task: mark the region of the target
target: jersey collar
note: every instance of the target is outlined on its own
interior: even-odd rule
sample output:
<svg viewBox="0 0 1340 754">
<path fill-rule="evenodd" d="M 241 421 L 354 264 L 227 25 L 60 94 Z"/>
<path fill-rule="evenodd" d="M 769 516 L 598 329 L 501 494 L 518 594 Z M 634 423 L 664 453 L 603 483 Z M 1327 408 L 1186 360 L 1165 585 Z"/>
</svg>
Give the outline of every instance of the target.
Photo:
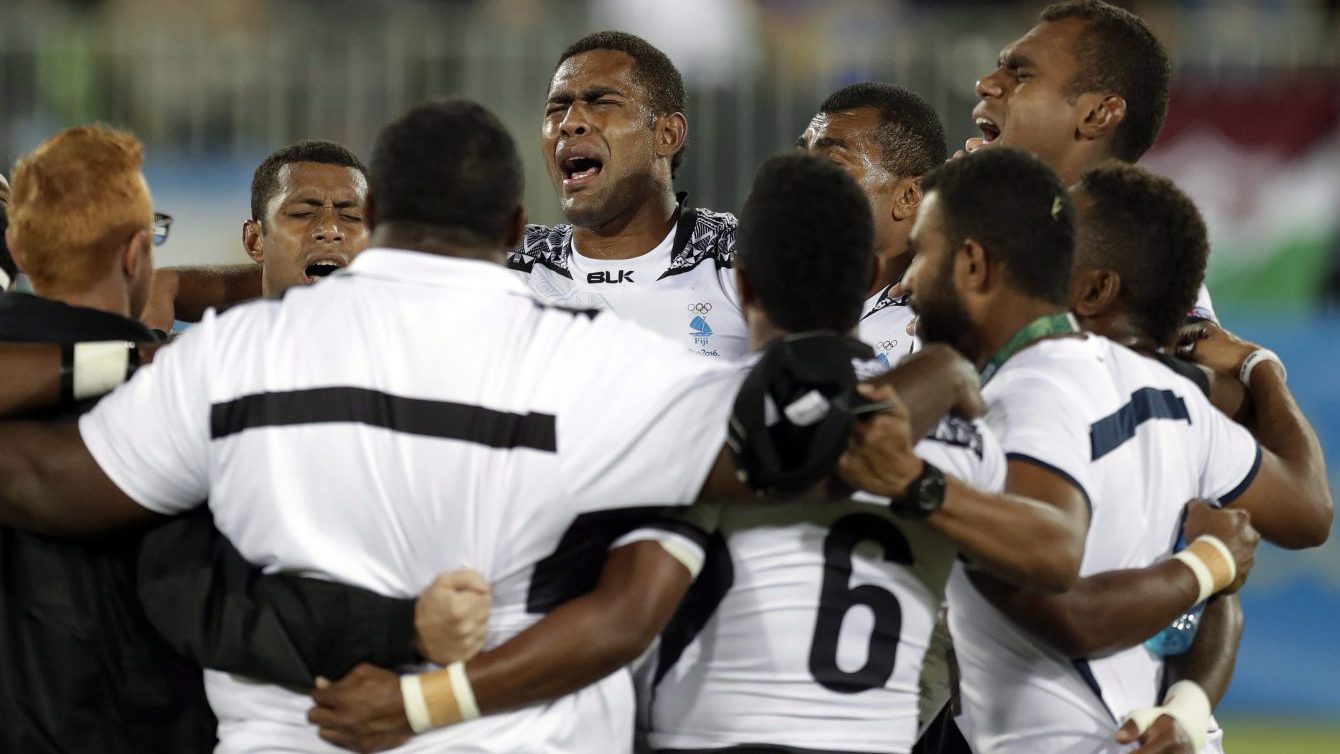
<svg viewBox="0 0 1340 754">
<path fill-rule="evenodd" d="M 335 272 L 332 277 L 347 275 L 360 276 L 364 275 L 403 282 L 445 287 L 485 289 L 529 295 L 528 289 L 506 266 L 487 261 L 449 257 L 431 253 L 382 247 L 363 250 L 345 270 Z"/>
</svg>

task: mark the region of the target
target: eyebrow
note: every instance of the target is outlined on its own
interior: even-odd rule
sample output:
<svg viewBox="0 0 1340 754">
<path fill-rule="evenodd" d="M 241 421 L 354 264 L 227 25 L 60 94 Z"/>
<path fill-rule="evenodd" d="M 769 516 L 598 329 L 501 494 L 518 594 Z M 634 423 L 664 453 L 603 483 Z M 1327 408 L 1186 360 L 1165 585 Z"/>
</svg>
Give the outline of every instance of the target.
<svg viewBox="0 0 1340 754">
<path fill-rule="evenodd" d="M 290 200 L 284 203 L 290 205 L 295 204 L 313 207 L 320 208 L 325 206 L 325 200 L 310 197 Z M 344 199 L 332 202 L 332 206 L 337 209 L 356 208 L 361 207 L 361 202 L 355 200 Z"/>
<path fill-rule="evenodd" d="M 1002 52 L 998 61 L 998 66 L 1013 69 L 1032 66 L 1031 60 L 1025 55 L 1018 52 L 1013 48 L 1011 48 Z"/>
<path fill-rule="evenodd" d="M 846 141 L 831 137 L 825 136 L 816 139 L 810 148 L 816 150 L 820 149 L 833 148 L 850 151 L 850 146 Z"/>
<path fill-rule="evenodd" d="M 609 95 L 624 96 L 624 92 L 613 87 L 603 86 L 587 88 L 581 93 L 580 97 L 583 101 L 590 102 Z M 570 104 L 578 98 L 570 91 L 562 90 L 549 95 L 548 104 Z"/>
</svg>

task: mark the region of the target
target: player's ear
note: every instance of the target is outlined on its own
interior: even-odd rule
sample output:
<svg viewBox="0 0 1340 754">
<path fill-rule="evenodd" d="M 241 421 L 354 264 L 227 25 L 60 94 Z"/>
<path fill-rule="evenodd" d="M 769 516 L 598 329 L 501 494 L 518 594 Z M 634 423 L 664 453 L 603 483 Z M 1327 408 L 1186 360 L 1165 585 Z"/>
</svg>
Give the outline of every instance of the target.
<svg viewBox="0 0 1340 754">
<path fill-rule="evenodd" d="M 520 246 L 524 238 L 525 229 L 527 221 L 527 216 L 524 206 L 518 205 L 514 212 L 509 224 L 508 234 L 506 238 L 506 248 L 509 250 Z"/>
<path fill-rule="evenodd" d="M 671 158 L 684 148 L 687 138 L 688 125 L 685 117 L 682 113 L 677 112 L 658 117 L 655 122 L 655 146 L 657 157 Z"/>
<path fill-rule="evenodd" d="M 893 215 L 895 220 L 900 221 L 914 219 L 923 197 L 920 177 L 904 178 L 897 183 L 894 190 Z"/>
<path fill-rule="evenodd" d="M 140 230 L 131 237 L 123 249 L 120 258 L 123 275 L 129 280 L 136 280 L 142 273 L 142 268 L 146 266 L 152 270 L 152 244 L 149 230 Z"/>
<path fill-rule="evenodd" d="M 378 220 L 376 210 L 376 203 L 373 195 L 370 190 L 365 197 L 363 210 L 365 226 L 369 235 L 373 232 Z"/>
<path fill-rule="evenodd" d="M 1113 271 L 1100 269 L 1089 269 L 1076 272 L 1072 284 L 1071 308 L 1079 316 L 1089 318 L 1100 316 L 1116 306 L 1120 296 L 1121 284 L 1120 276 Z"/>
<path fill-rule="evenodd" d="M 1098 140 L 1110 138 L 1125 117 L 1127 106 L 1126 100 L 1118 94 L 1095 94 L 1081 95 L 1092 100 L 1085 112 L 1084 117 L 1078 127 L 1078 135 L 1081 140 Z"/>
<path fill-rule="evenodd" d="M 969 238 L 964 240 L 957 252 L 953 269 L 954 275 L 958 280 L 960 290 L 971 292 L 981 292 L 991 284 L 991 271 L 988 257 L 983 246 L 973 239 Z"/>
<path fill-rule="evenodd" d="M 260 220 L 249 219 L 243 222 L 243 245 L 248 256 L 256 263 L 262 263 L 264 256 L 261 240 L 263 235 Z"/>
</svg>

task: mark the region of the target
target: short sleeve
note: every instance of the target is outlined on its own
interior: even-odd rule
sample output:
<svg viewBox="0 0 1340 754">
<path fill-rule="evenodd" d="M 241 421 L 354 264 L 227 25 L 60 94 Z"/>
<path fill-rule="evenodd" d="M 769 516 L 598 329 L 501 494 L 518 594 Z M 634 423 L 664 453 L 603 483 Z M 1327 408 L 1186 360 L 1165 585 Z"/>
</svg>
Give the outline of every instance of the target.
<svg viewBox="0 0 1340 754">
<path fill-rule="evenodd" d="M 983 491 L 995 493 L 1003 490 L 1006 468 L 1004 453 L 991 430 L 982 421 L 969 421 L 951 416 L 944 418 L 934 431 L 918 444 L 915 450 L 922 459 L 937 466 L 941 471 Z"/>
<path fill-rule="evenodd" d="M 159 352 L 153 363 L 141 368 L 130 381 L 111 393 L 80 419 L 79 427 L 84 443 L 103 471 L 131 499 L 153 512 L 172 515 L 197 506 L 207 497 L 209 484 L 210 409 L 208 379 L 211 372 L 209 345 L 215 325 L 212 311 L 204 320 Z"/>
<path fill-rule="evenodd" d="M 1196 408 L 1192 422 L 1201 425 L 1201 447 L 1203 451 L 1200 482 L 1200 495 L 1217 500 L 1226 505 L 1237 499 L 1253 482 L 1261 465 L 1262 449 L 1253 435 L 1244 427 L 1233 421 L 1204 400 L 1194 400 Z"/>
<path fill-rule="evenodd" d="M 1022 372 L 1000 374 L 983 392 L 988 404 L 987 425 L 998 440 L 1007 461 L 1023 461 L 1039 467 L 1064 479 L 1079 489 L 1086 501 L 1091 501 L 1090 492 L 1092 488 L 1090 454 L 1090 439 L 1087 434 L 1088 422 L 1073 415 L 1070 405 L 1078 405 L 1078 398 L 1067 395 L 1054 381 L 1034 372 Z"/>
<path fill-rule="evenodd" d="M 738 366 L 698 356 L 663 337 L 604 313 L 597 317 L 587 353 L 586 383 L 568 391 L 570 397 L 557 419 L 559 460 L 572 499 L 587 510 L 646 505 L 684 505 L 695 500 L 725 443 L 731 407 L 744 374 Z M 589 364 L 609 365 L 594 372 Z M 597 352 L 608 349 L 618 354 Z"/>
</svg>

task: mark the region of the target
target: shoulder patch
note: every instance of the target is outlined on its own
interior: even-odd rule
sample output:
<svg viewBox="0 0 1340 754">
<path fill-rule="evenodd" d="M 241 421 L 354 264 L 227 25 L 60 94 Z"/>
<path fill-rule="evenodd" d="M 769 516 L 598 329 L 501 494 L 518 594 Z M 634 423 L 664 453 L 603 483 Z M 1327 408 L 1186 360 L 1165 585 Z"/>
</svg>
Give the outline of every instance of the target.
<svg viewBox="0 0 1340 754">
<path fill-rule="evenodd" d="M 927 437 L 927 439 L 970 450 L 981 460 L 984 455 L 984 439 L 975 425 L 971 422 L 955 416 L 946 416 Z"/>
<path fill-rule="evenodd" d="M 537 263 L 569 278 L 568 260 L 571 247 L 572 226 L 564 224 L 553 226 L 527 225 L 522 242 L 507 255 L 507 267 L 528 274 Z"/>
<path fill-rule="evenodd" d="M 694 208 L 690 213 L 694 220 L 694 225 L 685 242 L 673 250 L 670 264 L 661 279 L 694 269 L 701 263 L 710 259 L 720 268 L 732 268 L 735 252 L 735 238 L 738 221 L 733 214 Z M 686 212 L 683 219 L 688 219 L 690 212 Z"/>
</svg>

